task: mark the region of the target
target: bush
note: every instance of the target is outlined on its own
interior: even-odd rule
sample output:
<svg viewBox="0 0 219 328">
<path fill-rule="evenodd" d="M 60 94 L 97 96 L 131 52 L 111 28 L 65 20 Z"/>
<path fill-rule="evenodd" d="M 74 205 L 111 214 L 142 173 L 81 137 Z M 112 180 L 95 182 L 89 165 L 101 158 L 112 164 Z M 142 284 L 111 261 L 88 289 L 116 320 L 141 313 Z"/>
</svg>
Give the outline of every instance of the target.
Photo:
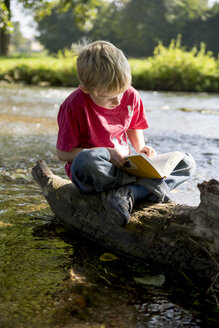
<svg viewBox="0 0 219 328">
<path fill-rule="evenodd" d="M 177 41 L 172 41 L 169 47 L 164 47 L 160 42 L 155 49 L 153 57 L 145 59 L 129 59 L 132 71 L 133 80 L 133 84 L 137 89 L 148 90 L 185 91 L 210 92 L 219 92 L 219 59 L 215 59 L 210 52 L 205 52 L 205 46 L 203 43 L 199 50 L 194 47 L 191 51 L 187 51 L 181 46 L 179 37 Z M 0 58 L 0 79 L 10 82 L 21 82 L 29 84 L 44 84 L 54 86 L 65 86 L 76 87 L 78 84 L 76 69 L 76 58 L 72 53 L 66 52 L 58 52 L 57 57 L 47 56 L 43 57 L 17 58 Z"/>
<path fill-rule="evenodd" d="M 215 92 L 219 92 L 219 60 L 215 60 L 211 52 L 206 53 L 204 44 L 201 44 L 200 50 L 194 47 L 191 51 L 185 51 L 185 49 L 181 47 L 179 38 L 176 42 L 173 40 L 168 48 L 164 47 L 161 42 L 154 50 L 154 56 L 140 61 L 134 59 L 130 60 L 133 74 L 133 84 L 140 89 L 182 91 Z"/>
<path fill-rule="evenodd" d="M 11 82 L 22 82 L 28 84 L 38 85 L 46 82 L 47 85 L 56 86 L 74 86 L 78 83 L 76 71 L 76 67 L 75 58 L 58 58 L 50 56 L 45 57 L 31 58 L 0 58 L 0 79 L 5 80 Z"/>
</svg>

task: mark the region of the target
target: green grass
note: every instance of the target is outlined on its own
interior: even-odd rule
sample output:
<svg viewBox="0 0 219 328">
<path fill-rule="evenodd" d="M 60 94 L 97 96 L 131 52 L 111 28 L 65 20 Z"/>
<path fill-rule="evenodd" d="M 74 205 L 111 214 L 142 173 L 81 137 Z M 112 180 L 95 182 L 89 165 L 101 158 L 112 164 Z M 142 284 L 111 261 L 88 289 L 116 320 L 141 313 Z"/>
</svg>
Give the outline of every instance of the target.
<svg viewBox="0 0 219 328">
<path fill-rule="evenodd" d="M 9 58 L 0 58 L 0 80 L 4 80 L 15 83 L 18 82 L 23 82 L 23 83 L 36 85 L 47 82 L 49 85 L 56 86 L 73 86 L 77 85 L 75 58 L 58 58 L 50 56 L 45 56 L 45 57 Z"/>
<path fill-rule="evenodd" d="M 169 47 L 164 47 L 161 43 L 155 48 L 153 57 L 145 59 L 129 59 L 132 71 L 133 84 L 137 89 L 150 90 L 183 91 L 210 92 L 219 92 L 219 59 L 215 59 L 211 53 L 205 51 L 205 46 L 201 45 L 200 51 L 195 48 L 188 51 L 181 47 L 179 39 L 176 41 L 172 41 Z M 70 51 L 66 51 L 63 55 L 60 51 L 56 57 L 42 55 L 31 57 L 26 56 L 22 58 L 18 55 L 8 58 L 0 57 L 0 80 L 4 80 L 12 83 L 21 82 L 28 84 L 38 85 L 43 84 L 54 86 L 68 86 L 77 87 L 78 81 L 76 71 L 76 58 Z"/>
</svg>

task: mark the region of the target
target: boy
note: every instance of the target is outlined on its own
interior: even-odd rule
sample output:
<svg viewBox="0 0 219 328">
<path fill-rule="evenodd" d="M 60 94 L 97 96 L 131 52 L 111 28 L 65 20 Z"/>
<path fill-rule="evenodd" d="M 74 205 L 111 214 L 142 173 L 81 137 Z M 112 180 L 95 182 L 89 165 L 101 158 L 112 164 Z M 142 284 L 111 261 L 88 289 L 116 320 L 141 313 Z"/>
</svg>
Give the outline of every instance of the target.
<svg viewBox="0 0 219 328">
<path fill-rule="evenodd" d="M 125 156 L 130 153 L 127 137 L 133 146 L 137 153 L 144 153 L 150 157 L 156 153 L 153 148 L 145 144 L 143 133 L 143 129 L 148 128 L 148 123 L 141 98 L 138 93 L 131 85 L 131 72 L 129 64 L 123 52 L 107 41 L 96 41 L 83 47 L 77 59 L 77 72 L 80 83 L 79 88 L 72 92 L 60 107 L 58 118 L 59 129 L 57 143 L 57 155 L 60 160 L 67 162 L 65 168 L 67 174 L 81 192 L 100 192 L 103 204 L 108 211 L 115 225 L 123 226 L 127 224 L 134 204 L 138 200 L 142 200 L 156 202 L 168 200 L 167 192 L 185 181 L 194 173 L 195 163 L 191 155 L 186 154 L 168 179 L 138 179 L 125 173 L 121 169 L 125 162 Z"/>
</svg>

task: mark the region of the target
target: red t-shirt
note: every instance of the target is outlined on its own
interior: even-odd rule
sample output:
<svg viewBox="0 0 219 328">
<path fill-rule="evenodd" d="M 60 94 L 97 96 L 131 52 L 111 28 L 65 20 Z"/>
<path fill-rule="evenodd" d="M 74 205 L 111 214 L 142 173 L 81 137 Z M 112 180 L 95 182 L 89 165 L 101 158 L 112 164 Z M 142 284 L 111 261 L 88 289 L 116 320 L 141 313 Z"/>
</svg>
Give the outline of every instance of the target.
<svg viewBox="0 0 219 328">
<path fill-rule="evenodd" d="M 99 106 L 94 103 L 89 94 L 82 92 L 80 88 L 77 89 L 68 96 L 59 109 L 58 118 L 58 124 L 59 128 L 57 142 L 57 149 L 64 151 L 70 151 L 76 147 L 82 148 L 105 147 L 119 148 L 122 155 L 129 154 L 129 147 L 127 141 L 126 131 L 129 129 L 146 129 L 148 124 L 142 101 L 138 93 L 133 87 L 129 87 L 123 96 L 120 104 L 116 107 L 112 109 L 107 109 Z M 71 178 L 71 163 L 66 163 L 65 169 L 68 176 Z"/>
</svg>

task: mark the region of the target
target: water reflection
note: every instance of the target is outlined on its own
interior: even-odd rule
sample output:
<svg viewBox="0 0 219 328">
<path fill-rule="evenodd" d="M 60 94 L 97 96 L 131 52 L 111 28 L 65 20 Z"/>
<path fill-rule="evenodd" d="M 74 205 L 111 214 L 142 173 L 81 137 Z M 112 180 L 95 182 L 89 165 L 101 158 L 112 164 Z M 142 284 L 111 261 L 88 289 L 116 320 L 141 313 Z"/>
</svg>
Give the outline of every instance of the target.
<svg viewBox="0 0 219 328">
<path fill-rule="evenodd" d="M 149 110 L 159 109 L 166 110 L 171 110 L 188 109 L 194 111 L 208 110 L 211 112 L 219 112 L 219 94 L 198 93 L 172 92 L 163 92 L 151 91 L 147 92 L 143 91 L 140 91 L 140 94 L 144 102 L 145 108 Z"/>
<path fill-rule="evenodd" d="M 200 319 L 194 320 L 193 315 L 188 311 L 160 297 L 155 298 L 155 303 L 151 302 L 152 303 L 144 303 L 136 306 L 136 308 L 140 313 L 144 314 L 147 319 L 147 328 L 151 328 L 153 327 L 160 328 L 167 327 L 171 328 L 190 327 L 199 328 L 201 323 Z M 140 323 L 139 327 L 145 327 L 144 323 L 141 325 Z"/>
</svg>

